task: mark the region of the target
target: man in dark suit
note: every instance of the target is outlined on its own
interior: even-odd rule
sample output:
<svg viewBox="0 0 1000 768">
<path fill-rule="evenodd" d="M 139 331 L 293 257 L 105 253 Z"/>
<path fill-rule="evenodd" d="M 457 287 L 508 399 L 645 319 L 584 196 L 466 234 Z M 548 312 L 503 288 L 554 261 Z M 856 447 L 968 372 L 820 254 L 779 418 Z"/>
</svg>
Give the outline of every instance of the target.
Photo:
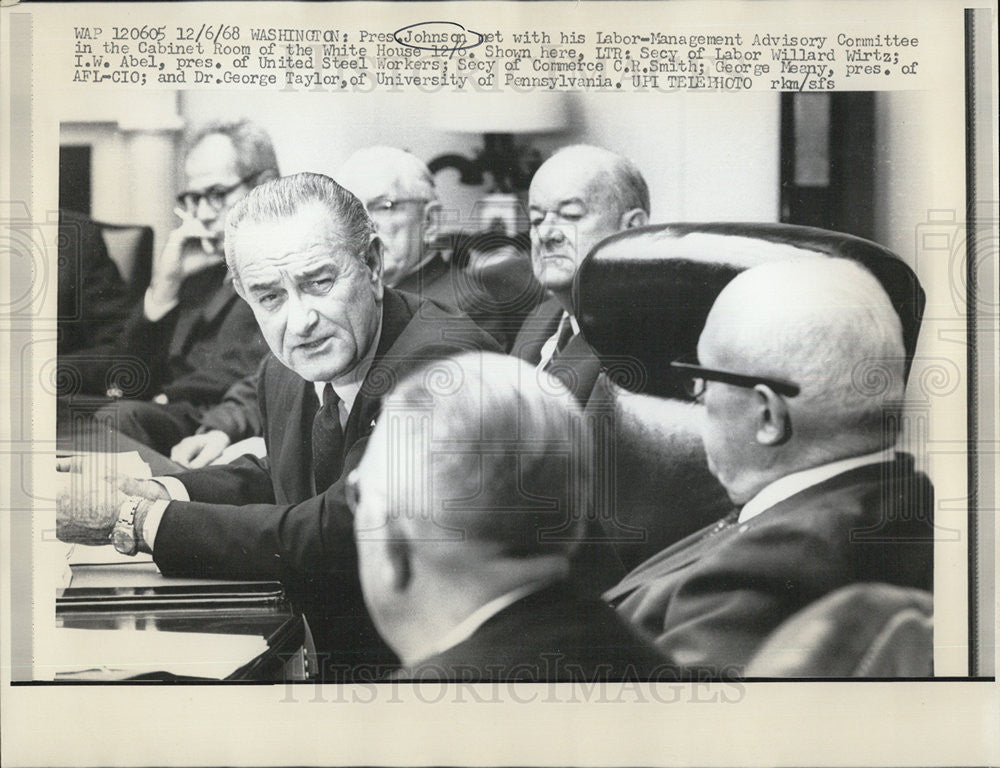
<svg viewBox="0 0 1000 768">
<path fill-rule="evenodd" d="M 506 321 L 506 299 L 516 300 L 529 290 L 534 293 L 538 288 L 527 266 L 510 263 L 490 267 L 486 275 L 469 276 L 431 245 L 439 233 L 441 206 L 432 176 L 426 165 L 414 155 L 399 148 L 376 146 L 359 150 L 351 155 L 341 168 L 338 176 L 339 183 L 362 201 L 373 221 L 383 248 L 383 283 L 387 286 L 463 311 L 503 344 Z M 196 433 L 178 442 L 170 451 L 171 459 L 189 468 L 205 467 L 219 457 L 231 443 L 261 434 L 256 398 L 257 372 L 231 387 L 220 403 L 203 414 Z"/>
<path fill-rule="evenodd" d="M 698 344 L 699 366 L 675 363 L 675 369 L 688 380 L 689 392 L 704 405 L 702 432 L 710 470 L 724 486 L 736 509 L 725 519 L 668 548 L 637 567 L 604 597 L 625 617 L 656 640 L 656 645 L 689 675 L 738 676 L 769 633 L 802 608 L 839 587 L 858 582 L 880 582 L 931 590 L 933 570 L 933 490 L 927 477 L 915 471 L 911 456 L 896 453 L 893 410 L 903 398 L 905 358 L 900 320 L 877 280 L 865 268 L 844 259 L 802 259 L 753 266 L 730 282 L 713 305 Z"/>
<path fill-rule="evenodd" d="M 671 678 L 674 671 L 650 645 L 595 596 L 585 596 L 571 586 L 571 554 L 579 544 L 593 499 L 592 474 L 596 451 L 578 406 L 557 381 L 543 388 L 527 363 L 498 355 L 466 354 L 416 371 L 401 381 L 390 395 L 363 460 L 349 480 L 364 597 L 380 633 L 404 662 L 403 678 L 473 681 L 586 681 Z"/>
<path fill-rule="evenodd" d="M 536 278 L 550 294 L 525 320 L 510 352 L 542 370 L 546 370 L 560 378 L 580 401 L 585 403 L 597 379 L 601 364 L 581 335 L 573 314 L 572 291 L 577 269 L 584 258 L 599 241 L 622 230 L 647 224 L 650 208 L 648 187 L 640 172 L 626 158 L 604 149 L 586 145 L 574 145 L 558 151 L 539 168 L 532 179 L 529 191 L 529 218 L 531 227 L 532 265 Z"/>
<path fill-rule="evenodd" d="M 247 579 L 280 578 L 305 612 L 320 650 L 328 653 L 328 674 L 350 678 L 354 664 L 389 662 L 392 658 L 377 637 L 361 601 L 350 512 L 345 502 L 343 477 L 358 463 L 380 411 L 382 398 L 399 378 L 418 365 L 469 349 L 497 350 L 494 340 L 463 315 L 384 288 L 380 278 L 382 247 L 362 203 L 332 180 L 318 174 L 301 174 L 262 184 L 230 211 L 225 249 L 237 292 L 251 307 L 272 352 L 261 373 L 258 396 L 268 457 L 264 462 L 247 456 L 230 465 L 206 468 L 155 481 L 126 483 L 127 490 L 147 497 L 128 496 L 88 510 L 69 498 L 60 507 L 60 536 L 104 544 L 120 508 L 133 520 L 121 536 L 150 551 L 163 573 Z M 80 532 L 81 520 L 86 520 L 89 531 Z"/>
<path fill-rule="evenodd" d="M 115 420 L 120 431 L 163 453 L 195 430 L 202 412 L 219 402 L 232 384 L 253 372 L 267 349 L 248 306 L 238 298 L 224 262 L 223 243 L 227 211 L 252 188 L 278 176 L 275 153 L 266 132 L 247 121 L 209 124 L 197 130 L 190 141 L 185 163 L 186 188 L 178 196 L 177 214 L 181 221 L 154 260 L 149 288 L 115 344 L 100 356 L 85 353 L 60 359 L 60 367 L 74 369 L 82 382 L 81 392 L 121 398 L 97 416 Z"/>
<path fill-rule="evenodd" d="M 129 312 L 127 289 L 115 264 L 110 257 L 98 226 L 81 214 L 62 209 L 59 213 L 58 264 L 58 332 L 57 353 L 61 357 L 89 348 L 102 348 L 112 343 L 120 334 Z"/>
</svg>

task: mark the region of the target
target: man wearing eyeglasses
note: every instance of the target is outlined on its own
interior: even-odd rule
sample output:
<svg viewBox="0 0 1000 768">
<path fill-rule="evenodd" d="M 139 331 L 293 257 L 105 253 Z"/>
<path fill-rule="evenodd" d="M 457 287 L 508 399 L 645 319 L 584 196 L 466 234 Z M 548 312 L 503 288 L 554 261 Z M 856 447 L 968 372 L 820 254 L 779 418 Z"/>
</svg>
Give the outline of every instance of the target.
<svg viewBox="0 0 1000 768">
<path fill-rule="evenodd" d="M 166 454 L 182 438 L 194 432 L 204 411 L 218 403 L 232 384 L 251 373 L 267 350 L 250 308 L 236 295 L 222 254 L 228 210 L 256 186 L 278 176 L 276 156 L 267 133 L 253 123 L 245 121 L 208 123 L 193 134 L 184 164 L 185 185 L 174 209 L 180 223 L 154 258 L 149 287 L 110 356 L 82 361 L 86 391 L 120 399 L 103 412 L 117 420 L 118 430 Z M 124 360 L 141 366 L 133 381 L 115 382 L 114 365 Z M 78 364 L 71 358 L 60 362 L 66 365 Z"/>
<path fill-rule="evenodd" d="M 60 538 L 106 544 L 113 533 L 115 548 L 127 554 L 149 549 L 163 573 L 256 580 L 280 578 L 309 620 L 319 650 L 328 654 L 330 674 L 350 678 L 354 663 L 376 664 L 393 660 L 371 624 L 361 600 L 350 512 L 345 501 L 344 480 L 360 459 L 380 412 L 383 395 L 408 371 L 427 362 L 468 350 L 498 351 L 495 341 L 462 314 L 384 287 L 381 278 L 382 245 L 361 202 L 326 176 L 304 173 L 271 181 L 249 193 L 231 212 L 227 224 L 226 254 L 236 289 L 251 308 L 271 351 L 260 374 L 258 394 L 268 460 L 245 456 L 230 465 L 205 468 L 147 482 L 128 481 L 122 486 L 139 495 L 112 494 L 113 498 L 90 508 L 87 497 L 61 497 L 56 521 Z"/>
<path fill-rule="evenodd" d="M 558 151 L 539 168 L 532 179 L 529 191 L 529 214 L 534 275 L 551 296 L 526 318 L 510 353 L 561 378 L 581 402 L 586 402 L 599 372 L 599 362 L 580 334 L 572 303 L 573 283 L 581 261 L 599 241 L 622 230 L 645 225 L 648 221 L 650 205 L 647 184 L 638 169 L 624 157 L 596 146 L 574 145 Z"/>
<path fill-rule="evenodd" d="M 859 264 L 836 258 L 812 258 L 755 266 L 738 276 L 718 295 L 698 343 L 699 364 L 674 363 L 674 369 L 703 408 L 702 433 L 709 466 L 737 508 L 728 517 L 651 557 L 603 596 L 623 615 L 655 639 L 658 647 L 692 676 L 722 677 L 741 673 L 766 637 L 793 614 L 837 588 L 859 582 L 880 582 L 930 591 L 933 577 L 933 490 L 928 479 L 914 469 L 912 456 L 895 453 L 895 411 L 903 397 L 905 357 L 900 320 L 879 282 Z"/>
</svg>

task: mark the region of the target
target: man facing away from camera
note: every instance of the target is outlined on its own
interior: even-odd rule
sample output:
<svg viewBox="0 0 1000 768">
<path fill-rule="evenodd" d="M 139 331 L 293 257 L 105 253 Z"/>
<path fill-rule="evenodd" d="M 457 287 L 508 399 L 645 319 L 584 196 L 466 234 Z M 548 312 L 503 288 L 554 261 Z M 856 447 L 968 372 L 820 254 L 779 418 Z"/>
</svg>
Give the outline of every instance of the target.
<svg viewBox="0 0 1000 768">
<path fill-rule="evenodd" d="M 571 557 L 585 532 L 587 516 L 594 501 L 592 484 L 596 450 L 577 404 L 556 380 L 542 386 L 530 365 L 513 358 L 484 354 L 467 354 L 426 367 L 403 379 L 390 396 L 361 463 L 350 479 L 363 595 L 378 629 L 403 662 L 402 678 L 470 681 L 585 681 L 651 679 L 673 672 L 656 651 L 596 596 L 585 596 L 570 585 Z"/>
<path fill-rule="evenodd" d="M 768 635 L 793 614 L 837 588 L 860 582 L 878 582 L 930 591 L 933 577 L 933 490 L 927 477 L 915 470 L 912 456 L 895 452 L 895 412 L 903 397 L 905 360 L 900 319 L 878 281 L 855 262 L 835 258 L 791 260 L 752 267 L 727 284 L 712 307 L 698 345 L 699 365 L 674 363 L 703 407 L 703 438 L 709 466 L 737 508 L 727 518 L 654 555 L 604 595 L 620 614 L 646 633 L 671 660 L 689 674 L 739 675 Z M 870 387 L 872 371 L 881 386 Z"/>
</svg>

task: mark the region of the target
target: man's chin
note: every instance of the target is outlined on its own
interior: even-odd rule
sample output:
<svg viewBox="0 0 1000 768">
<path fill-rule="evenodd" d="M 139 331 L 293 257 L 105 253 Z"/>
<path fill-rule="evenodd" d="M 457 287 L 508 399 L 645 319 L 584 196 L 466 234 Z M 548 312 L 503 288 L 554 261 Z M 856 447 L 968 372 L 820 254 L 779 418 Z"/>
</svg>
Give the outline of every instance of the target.
<svg viewBox="0 0 1000 768">
<path fill-rule="evenodd" d="M 308 360 L 298 359 L 302 355 L 292 354 L 292 364 L 287 366 L 300 377 L 308 381 L 317 382 L 331 382 L 343 376 L 351 370 L 352 366 L 351 361 L 344 362 L 339 359 L 334 361 L 328 358 L 324 360 Z"/>
</svg>

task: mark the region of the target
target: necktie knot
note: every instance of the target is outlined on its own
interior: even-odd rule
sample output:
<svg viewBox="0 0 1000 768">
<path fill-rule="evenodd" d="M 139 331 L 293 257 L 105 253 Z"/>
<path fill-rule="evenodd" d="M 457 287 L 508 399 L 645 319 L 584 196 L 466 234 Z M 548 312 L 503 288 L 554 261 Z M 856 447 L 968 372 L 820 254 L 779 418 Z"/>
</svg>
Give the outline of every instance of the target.
<svg viewBox="0 0 1000 768">
<path fill-rule="evenodd" d="M 328 410 L 338 406 L 340 398 L 336 393 L 331 383 L 326 383 L 323 390 L 323 398 L 322 407 Z"/>
</svg>

